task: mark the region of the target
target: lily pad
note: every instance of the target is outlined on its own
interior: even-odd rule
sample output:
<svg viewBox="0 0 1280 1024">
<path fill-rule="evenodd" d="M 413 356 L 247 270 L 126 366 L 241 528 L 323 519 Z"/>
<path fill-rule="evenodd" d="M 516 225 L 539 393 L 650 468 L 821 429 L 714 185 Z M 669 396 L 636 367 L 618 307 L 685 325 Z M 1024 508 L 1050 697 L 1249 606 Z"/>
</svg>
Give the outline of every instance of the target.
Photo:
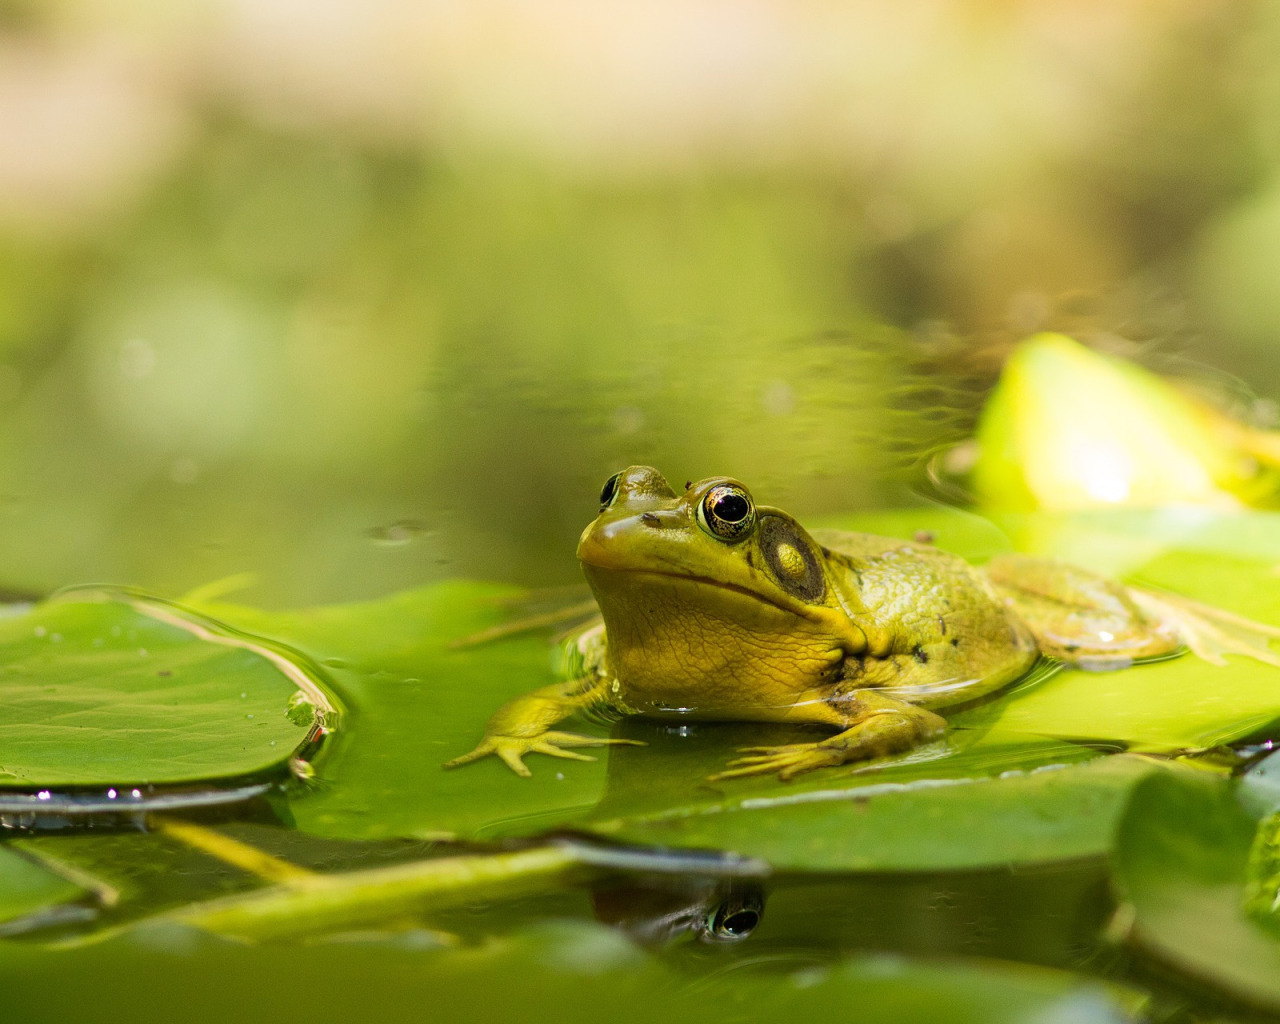
<svg viewBox="0 0 1280 1024">
<path fill-rule="evenodd" d="M 1114 866 L 1119 893 L 1132 907 L 1127 940 L 1137 950 L 1218 991 L 1273 1012 L 1280 1010 L 1280 938 L 1247 914 L 1247 883 L 1251 847 L 1255 836 L 1255 820 L 1242 809 L 1224 782 L 1201 778 L 1154 777 L 1140 785 L 1120 827 Z"/>
<path fill-rule="evenodd" d="M 939 871 L 1051 862 L 1103 855 L 1108 851 L 1131 788 L 1142 778 L 1161 767 L 1152 761 L 1124 756 L 1104 757 L 1073 767 L 1054 761 L 1040 768 L 984 775 L 971 756 L 957 755 L 956 760 L 932 764 L 933 772 L 915 780 L 895 781 L 892 770 L 860 780 L 790 793 L 784 790 L 749 798 L 728 798 L 699 806 L 676 803 L 663 812 L 592 822 L 591 829 L 618 840 L 659 845 L 715 848 L 765 860 L 780 871 Z"/>
<path fill-rule="evenodd" d="M 350 712 L 349 725 L 319 767 L 315 790 L 290 804 L 297 827 L 319 835 L 358 839 L 454 834 L 477 835 L 496 823 L 521 821 L 529 832 L 552 826 L 593 806 L 604 790 L 606 759 L 592 763 L 544 761 L 536 766 L 533 779 L 519 779 L 494 758 L 448 772 L 441 763 L 475 746 L 490 714 L 509 698 L 552 681 L 552 648 L 544 633 L 522 634 L 475 646 L 456 647 L 456 643 L 511 618 L 510 605 L 524 596 L 516 587 L 449 581 L 365 603 L 280 613 L 227 605 L 208 605 L 203 609 L 221 620 L 301 649 L 320 663 Z M 609 728 L 595 723 L 574 722 L 576 731 L 604 736 Z"/>
<path fill-rule="evenodd" d="M 105 592 L 74 593 L 0 620 L 0 641 L 7 654 L 0 672 L 0 703 L 4 720 L 4 740 L 0 755 L 0 790 L 41 790 L 40 799 L 52 799 L 51 789 L 94 786 L 125 803 L 143 797 L 143 787 L 209 782 L 259 775 L 281 768 L 314 734 L 334 707 L 312 676 L 267 645 L 224 632 L 162 604 Z"/>
</svg>

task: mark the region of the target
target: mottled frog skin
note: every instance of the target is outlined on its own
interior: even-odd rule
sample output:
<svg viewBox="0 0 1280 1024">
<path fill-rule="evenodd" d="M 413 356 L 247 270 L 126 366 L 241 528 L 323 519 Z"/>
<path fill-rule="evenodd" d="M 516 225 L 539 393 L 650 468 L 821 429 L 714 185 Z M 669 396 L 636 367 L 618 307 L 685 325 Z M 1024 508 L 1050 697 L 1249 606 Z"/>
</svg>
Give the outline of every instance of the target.
<svg viewBox="0 0 1280 1024">
<path fill-rule="evenodd" d="M 689 484 L 678 494 L 656 469 L 635 465 L 605 483 L 599 515 L 582 534 L 577 553 L 604 620 L 578 641 L 588 666 L 584 678 L 549 686 L 509 702 L 494 715 L 479 746 L 447 767 L 495 754 L 520 775 L 529 775 L 522 756 L 532 752 L 583 759 L 573 748 L 617 742 L 558 731 L 552 727 L 579 709 L 602 702 L 625 714 L 813 724 L 830 727 L 834 734 L 814 742 L 748 749 L 713 780 L 774 772 L 783 778 L 814 769 L 899 752 L 940 736 L 947 724 L 935 710 L 979 698 L 1023 676 L 1041 655 L 1094 668 L 1118 667 L 1178 650 L 1181 640 L 1177 622 L 1143 607 L 1136 593 L 1107 578 L 1051 560 L 1006 554 L 980 568 L 926 544 L 837 530 L 808 532 L 783 510 L 758 505 L 741 482 L 720 476 Z"/>
</svg>

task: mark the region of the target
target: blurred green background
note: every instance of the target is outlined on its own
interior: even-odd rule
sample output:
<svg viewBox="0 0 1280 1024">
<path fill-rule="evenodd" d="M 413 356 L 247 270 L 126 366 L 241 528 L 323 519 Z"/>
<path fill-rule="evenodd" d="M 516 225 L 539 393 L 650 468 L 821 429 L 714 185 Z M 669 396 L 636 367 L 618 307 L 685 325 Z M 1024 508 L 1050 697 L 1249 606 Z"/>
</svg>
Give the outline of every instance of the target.
<svg viewBox="0 0 1280 1024">
<path fill-rule="evenodd" d="M 1198 0 L 1012 2 L 668 0 L 632 5 L 548 1 L 264 0 L 0 0 L 0 583 L 44 589 L 92 580 L 135 584 L 169 594 L 243 570 L 259 574 L 245 600 L 287 605 L 354 598 L 456 574 L 552 585 L 578 579 L 571 549 L 606 475 L 631 462 L 654 462 L 677 481 L 723 472 L 744 478 L 762 499 L 808 517 L 907 501 L 920 457 L 964 431 L 1010 344 L 1034 330 L 1054 327 L 1155 365 L 1192 360 L 1244 378 L 1262 397 L 1280 396 L 1280 7 Z"/>
</svg>

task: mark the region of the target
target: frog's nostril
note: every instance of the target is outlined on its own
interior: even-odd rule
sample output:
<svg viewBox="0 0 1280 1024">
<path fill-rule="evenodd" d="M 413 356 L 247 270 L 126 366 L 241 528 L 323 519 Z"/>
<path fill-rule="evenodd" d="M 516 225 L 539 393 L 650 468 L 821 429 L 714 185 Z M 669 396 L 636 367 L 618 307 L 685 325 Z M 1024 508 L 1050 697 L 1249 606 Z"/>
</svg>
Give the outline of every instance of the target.
<svg viewBox="0 0 1280 1024">
<path fill-rule="evenodd" d="M 661 527 L 661 520 L 655 513 L 645 512 L 640 514 L 639 518 L 641 522 L 648 526 L 656 528 Z"/>
</svg>

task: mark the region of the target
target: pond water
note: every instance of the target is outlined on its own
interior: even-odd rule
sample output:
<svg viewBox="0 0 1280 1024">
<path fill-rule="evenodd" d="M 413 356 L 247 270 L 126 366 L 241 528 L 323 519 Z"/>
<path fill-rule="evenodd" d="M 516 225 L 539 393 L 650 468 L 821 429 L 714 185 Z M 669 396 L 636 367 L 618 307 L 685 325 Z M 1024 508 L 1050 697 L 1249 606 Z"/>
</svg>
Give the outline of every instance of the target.
<svg viewBox="0 0 1280 1024">
<path fill-rule="evenodd" d="M 1002 692 L 947 710 L 948 731 L 906 753 L 798 776 L 712 779 L 743 747 L 812 741 L 826 733 L 801 725 L 580 716 L 566 726 L 609 745 L 588 762 L 530 754 L 526 780 L 492 757 L 448 771 L 503 703 L 565 675 L 564 635 L 593 614 L 574 548 L 610 475 L 629 465 L 656 465 L 672 482 L 728 474 L 805 524 L 915 538 L 979 563 L 1010 549 L 1054 556 L 1256 622 L 1280 624 L 1278 480 L 1260 452 L 1226 446 L 1239 491 L 1125 508 L 1108 482 L 1104 509 L 976 508 L 966 446 L 1009 352 L 1035 332 L 1055 331 L 1173 378 L 1251 428 L 1275 425 L 1280 382 L 1274 248 L 1280 193 L 1272 63 L 1280 22 L 1264 5 L 1104 6 L 657 4 L 616 21 L 564 4 L 327 5 L 307 14 L 227 1 L 174 12 L 0 2 L 0 732 L 0 975 L 6 1020 L 644 1020 L 704 1013 L 718 1019 L 1194 1024 L 1280 1018 L 1279 668 L 1240 653 L 1241 621 L 1210 614 L 1207 651 L 1101 673 L 1041 664 Z M 1149 453 L 1149 420 L 1103 416 L 1098 391 L 1050 370 L 1032 415 L 1052 405 Z M 1081 450 L 1069 430 L 1044 479 Z"/>
</svg>

